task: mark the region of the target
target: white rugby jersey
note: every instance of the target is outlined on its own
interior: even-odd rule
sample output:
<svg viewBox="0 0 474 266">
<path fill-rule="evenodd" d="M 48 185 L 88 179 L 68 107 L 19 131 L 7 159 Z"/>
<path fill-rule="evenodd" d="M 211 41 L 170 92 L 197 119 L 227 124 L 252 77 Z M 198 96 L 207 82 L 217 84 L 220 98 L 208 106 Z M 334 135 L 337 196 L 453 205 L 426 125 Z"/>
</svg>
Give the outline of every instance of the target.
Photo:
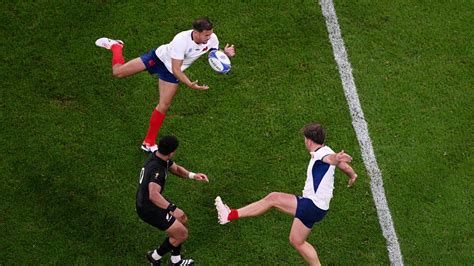
<svg viewBox="0 0 474 266">
<path fill-rule="evenodd" d="M 196 60 L 211 49 L 218 49 L 219 45 L 219 42 L 216 34 L 212 33 L 211 37 L 206 44 L 197 44 L 193 41 L 192 36 L 193 30 L 189 30 L 178 33 L 169 44 L 164 44 L 157 48 L 155 52 L 157 56 L 164 64 L 170 73 L 172 73 L 172 65 L 171 60 L 172 58 L 176 59 L 183 60 L 183 63 L 180 70 L 184 71 L 186 69 Z"/>
<path fill-rule="evenodd" d="M 335 166 L 330 164 L 324 163 L 322 159 L 327 155 L 334 154 L 334 151 L 330 148 L 326 146 L 323 146 L 316 151 L 311 153 L 311 159 L 308 166 L 307 171 L 307 177 L 304 188 L 303 193 L 303 197 L 311 199 L 317 207 L 323 210 L 328 210 L 330 201 L 333 195 L 334 183 L 334 178 Z"/>
</svg>

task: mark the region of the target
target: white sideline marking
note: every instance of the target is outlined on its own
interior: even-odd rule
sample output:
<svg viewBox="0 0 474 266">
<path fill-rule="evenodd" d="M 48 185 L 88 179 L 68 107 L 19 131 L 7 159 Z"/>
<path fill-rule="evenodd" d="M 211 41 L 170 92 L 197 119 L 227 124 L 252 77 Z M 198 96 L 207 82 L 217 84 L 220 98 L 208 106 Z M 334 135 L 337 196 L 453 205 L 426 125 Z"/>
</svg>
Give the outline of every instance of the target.
<svg viewBox="0 0 474 266">
<path fill-rule="evenodd" d="M 399 244 L 388 205 L 384 190 L 382 176 L 376 160 L 364 115 L 361 107 L 352 73 L 352 70 L 341 34 L 340 29 L 332 0 L 319 0 L 322 10 L 323 15 L 325 18 L 330 40 L 332 45 L 335 59 L 337 63 L 344 91 L 349 107 L 352 118 L 352 123 L 355 130 L 360 147 L 365 166 L 371 179 L 371 189 L 383 235 L 386 239 L 389 258 L 392 265 L 403 265 L 403 260 Z"/>
</svg>

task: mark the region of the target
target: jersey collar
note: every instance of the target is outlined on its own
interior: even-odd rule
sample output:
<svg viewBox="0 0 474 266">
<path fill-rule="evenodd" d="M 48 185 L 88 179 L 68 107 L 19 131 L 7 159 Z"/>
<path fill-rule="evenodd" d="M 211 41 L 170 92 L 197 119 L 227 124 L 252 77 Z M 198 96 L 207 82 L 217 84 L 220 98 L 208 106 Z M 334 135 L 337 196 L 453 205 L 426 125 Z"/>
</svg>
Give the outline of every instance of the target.
<svg viewBox="0 0 474 266">
<path fill-rule="evenodd" d="M 153 158 L 159 162 L 159 164 L 164 165 L 162 166 L 167 166 L 169 161 L 170 160 L 166 161 L 155 155 L 157 154 L 154 152 L 152 154 Z"/>
<path fill-rule="evenodd" d="M 321 145 L 321 146 L 314 150 L 313 152 L 315 153 L 316 152 L 323 147 L 325 146 L 323 145 Z"/>
<path fill-rule="evenodd" d="M 312 152 L 310 152 L 311 156 L 311 158 L 314 158 L 317 151 L 323 147 L 325 146 L 323 145 L 319 147 Z"/>
</svg>

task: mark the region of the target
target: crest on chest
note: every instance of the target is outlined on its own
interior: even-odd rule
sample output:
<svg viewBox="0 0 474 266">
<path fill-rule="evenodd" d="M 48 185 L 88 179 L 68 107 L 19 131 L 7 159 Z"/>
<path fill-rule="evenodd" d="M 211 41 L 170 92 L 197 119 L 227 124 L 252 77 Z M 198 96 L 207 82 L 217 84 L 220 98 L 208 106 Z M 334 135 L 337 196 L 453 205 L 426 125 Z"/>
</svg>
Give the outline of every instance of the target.
<svg viewBox="0 0 474 266">
<path fill-rule="evenodd" d="M 154 179 L 158 179 L 160 176 L 160 172 L 156 172 L 154 175 Z M 164 177 L 165 180 L 167 178 L 167 174 L 165 172 Z"/>
</svg>

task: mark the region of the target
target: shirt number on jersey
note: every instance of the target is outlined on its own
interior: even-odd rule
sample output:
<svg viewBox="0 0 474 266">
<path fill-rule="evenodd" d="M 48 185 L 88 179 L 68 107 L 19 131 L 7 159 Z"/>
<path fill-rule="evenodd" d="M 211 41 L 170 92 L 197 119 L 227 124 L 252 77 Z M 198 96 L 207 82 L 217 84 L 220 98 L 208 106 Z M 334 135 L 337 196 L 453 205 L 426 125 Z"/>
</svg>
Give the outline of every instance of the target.
<svg viewBox="0 0 474 266">
<path fill-rule="evenodd" d="M 145 168 L 142 168 L 140 173 L 139 180 L 139 184 L 141 184 L 143 179 L 144 175 Z"/>
</svg>

